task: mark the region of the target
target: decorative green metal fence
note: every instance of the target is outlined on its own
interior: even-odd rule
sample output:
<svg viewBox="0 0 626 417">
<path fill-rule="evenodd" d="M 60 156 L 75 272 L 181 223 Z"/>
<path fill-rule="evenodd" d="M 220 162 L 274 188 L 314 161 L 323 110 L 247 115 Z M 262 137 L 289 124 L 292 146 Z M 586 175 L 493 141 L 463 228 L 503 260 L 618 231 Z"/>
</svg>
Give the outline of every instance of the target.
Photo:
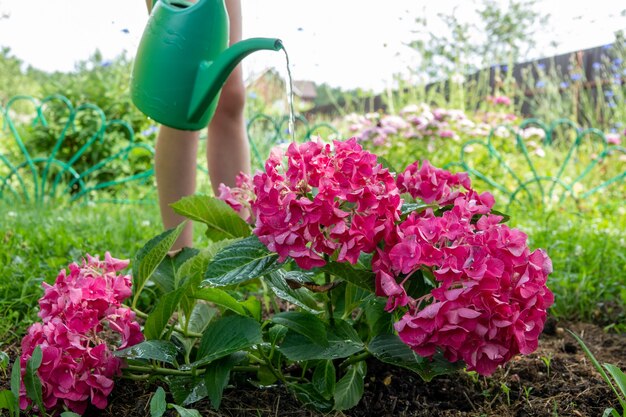
<svg viewBox="0 0 626 417">
<path fill-rule="evenodd" d="M 289 116 L 283 116 L 275 117 L 265 114 L 256 114 L 247 121 L 247 130 L 251 151 L 251 160 L 253 170 L 262 168 L 267 158 L 272 147 L 283 144 L 287 144 L 293 140 L 289 130 Z M 322 123 L 310 124 L 305 117 L 301 115 L 294 116 L 294 130 L 293 137 L 296 141 L 300 142 L 309 140 L 315 136 L 321 136 L 324 140 L 337 139 L 341 139 L 341 134 L 335 127 L 328 123 Z"/>
<path fill-rule="evenodd" d="M 603 132 L 595 128 L 582 129 L 569 119 L 559 119 L 548 125 L 537 119 L 526 119 L 516 128 L 509 126 L 499 126 L 493 129 L 485 140 L 474 139 L 463 144 L 459 163 L 452 163 L 467 172 L 474 178 L 485 182 L 488 186 L 508 199 L 507 209 L 513 204 L 552 207 L 573 203 L 580 209 L 591 199 L 594 205 L 605 205 L 612 202 L 622 204 L 626 198 L 626 148 L 609 144 Z"/>
<path fill-rule="evenodd" d="M 92 104 L 83 104 L 76 107 L 64 96 L 53 95 L 40 100 L 27 96 L 16 96 L 10 99 L 5 108 L 0 108 L 2 127 L 0 131 L 0 200 L 12 203 L 43 205 L 50 201 L 84 202 L 103 195 L 100 191 L 109 190 L 108 197 L 116 198 L 115 189 L 128 183 L 149 181 L 153 175 L 152 161 L 154 150 L 150 145 L 136 142 L 133 130 L 129 124 L 121 120 L 106 120 L 103 110 Z M 115 136 L 115 144 L 109 140 Z"/>
</svg>

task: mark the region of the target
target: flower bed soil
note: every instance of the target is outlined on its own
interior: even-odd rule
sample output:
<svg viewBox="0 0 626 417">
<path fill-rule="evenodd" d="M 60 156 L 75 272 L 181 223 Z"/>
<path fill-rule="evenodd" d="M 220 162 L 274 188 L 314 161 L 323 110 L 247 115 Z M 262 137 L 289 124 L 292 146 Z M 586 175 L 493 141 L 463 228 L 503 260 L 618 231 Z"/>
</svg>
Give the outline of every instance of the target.
<svg viewBox="0 0 626 417">
<path fill-rule="evenodd" d="M 549 321 L 541 337 L 538 350 L 531 355 L 516 357 L 503 368 L 498 369 L 489 379 L 460 372 L 452 375 L 438 377 L 427 384 L 411 371 L 389 366 L 376 361 L 369 361 L 364 395 L 358 406 L 343 413 L 330 413 L 330 415 L 360 416 L 398 416 L 459 417 L 463 416 L 526 417 L 561 416 L 600 417 L 608 406 L 618 407 L 614 395 L 593 367 L 578 344 L 565 330 L 569 329 L 580 335 L 599 361 L 616 364 L 622 369 L 626 369 L 626 335 L 607 334 L 600 327 L 590 324 Z M 324 415 L 306 409 L 283 387 L 260 389 L 244 385 L 226 389 L 220 410 L 214 411 L 206 399 L 193 405 L 204 416 L 288 416 L 299 417 Z M 149 398 L 156 388 L 145 383 L 123 380 L 117 382 L 106 410 L 89 409 L 85 416 L 102 417 L 149 417 Z M 8 382 L 2 381 L 0 388 L 7 388 Z M 13 348 L 11 357 L 18 352 Z"/>
</svg>

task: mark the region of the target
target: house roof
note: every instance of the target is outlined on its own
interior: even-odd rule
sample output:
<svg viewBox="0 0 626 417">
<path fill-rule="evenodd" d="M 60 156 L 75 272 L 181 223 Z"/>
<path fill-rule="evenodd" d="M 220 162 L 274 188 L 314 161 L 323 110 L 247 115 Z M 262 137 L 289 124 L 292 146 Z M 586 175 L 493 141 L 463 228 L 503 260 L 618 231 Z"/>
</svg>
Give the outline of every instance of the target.
<svg viewBox="0 0 626 417">
<path fill-rule="evenodd" d="M 293 93 L 303 99 L 307 99 L 312 100 L 317 97 L 317 92 L 315 83 L 313 81 L 299 80 L 295 80 L 293 83 Z"/>
</svg>

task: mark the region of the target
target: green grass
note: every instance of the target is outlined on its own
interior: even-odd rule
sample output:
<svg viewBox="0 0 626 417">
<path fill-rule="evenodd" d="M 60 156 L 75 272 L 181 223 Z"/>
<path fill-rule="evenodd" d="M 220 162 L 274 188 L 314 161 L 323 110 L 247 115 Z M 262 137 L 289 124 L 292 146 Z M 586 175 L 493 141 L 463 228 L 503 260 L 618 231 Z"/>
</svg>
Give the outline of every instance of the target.
<svg viewBox="0 0 626 417">
<path fill-rule="evenodd" d="M 37 301 L 42 294 L 41 282 L 54 282 L 59 271 L 74 261 L 80 261 L 86 254 L 103 256 L 107 250 L 115 257 L 123 259 L 132 258 L 136 252 L 147 240 L 160 232 L 162 228 L 157 206 L 98 204 L 92 206 L 78 205 L 59 208 L 49 207 L 41 209 L 0 205 L 0 318 L 0 351 L 3 344 L 22 337 L 26 327 L 36 319 Z"/>
<path fill-rule="evenodd" d="M 529 235 L 529 244 L 531 248 L 544 248 L 552 259 L 554 271 L 548 279 L 548 286 L 555 294 L 555 304 L 551 310 L 551 314 L 562 318 L 592 322 L 622 331 L 626 328 L 626 290 L 624 286 L 626 279 L 626 209 L 616 205 L 615 211 L 605 212 L 547 212 L 517 211 L 511 212 L 511 226 L 520 228 Z"/>
</svg>

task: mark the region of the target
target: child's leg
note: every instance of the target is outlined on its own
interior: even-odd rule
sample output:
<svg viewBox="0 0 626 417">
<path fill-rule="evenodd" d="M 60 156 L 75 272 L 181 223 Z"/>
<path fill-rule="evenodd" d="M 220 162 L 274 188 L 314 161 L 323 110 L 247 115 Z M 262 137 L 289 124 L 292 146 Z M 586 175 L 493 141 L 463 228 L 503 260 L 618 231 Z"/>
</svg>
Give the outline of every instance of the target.
<svg viewBox="0 0 626 417">
<path fill-rule="evenodd" d="M 158 135 L 155 150 L 155 172 L 162 220 L 166 229 L 174 228 L 186 218 L 175 213 L 169 205 L 185 196 L 194 194 L 196 185 L 196 163 L 199 132 L 178 130 L 165 126 L 161 126 Z M 186 226 L 178 240 L 173 244 L 172 251 L 186 247 L 191 247 L 193 242 L 191 221 Z"/>
<path fill-rule="evenodd" d="M 242 68 L 239 64 L 228 78 L 222 90 L 217 108 L 208 130 L 207 155 L 207 161 L 212 187 L 216 194 L 220 183 L 231 186 L 235 186 L 235 178 L 241 172 L 250 173 L 250 162 L 249 149 L 244 117 L 245 93 Z M 232 44 L 241 40 L 242 35 L 241 20 L 241 5 L 240 0 L 225 0 L 230 20 L 230 43 Z"/>
</svg>

